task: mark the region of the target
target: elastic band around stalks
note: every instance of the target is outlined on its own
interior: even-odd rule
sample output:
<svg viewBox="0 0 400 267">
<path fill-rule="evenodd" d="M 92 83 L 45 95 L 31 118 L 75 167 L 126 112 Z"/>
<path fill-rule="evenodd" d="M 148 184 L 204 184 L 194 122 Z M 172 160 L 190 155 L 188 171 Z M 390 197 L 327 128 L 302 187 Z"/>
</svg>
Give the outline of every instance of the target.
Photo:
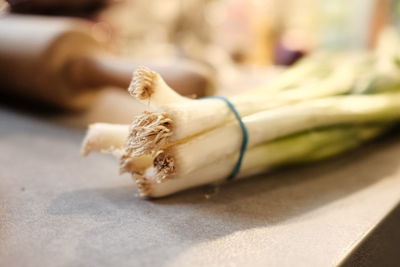
<svg viewBox="0 0 400 267">
<path fill-rule="evenodd" d="M 221 96 L 208 96 L 210 97 L 205 97 L 200 99 L 205 99 L 212 98 L 222 100 L 228 107 L 234 115 L 240 126 L 242 134 L 242 142 L 241 144 L 239 157 L 237 161 L 235 166 L 230 174 L 227 178 L 227 180 L 232 180 L 237 176 L 240 171 L 245 152 L 246 152 L 247 147 L 249 139 L 248 131 L 239 113 L 232 102 L 226 98 Z"/>
</svg>

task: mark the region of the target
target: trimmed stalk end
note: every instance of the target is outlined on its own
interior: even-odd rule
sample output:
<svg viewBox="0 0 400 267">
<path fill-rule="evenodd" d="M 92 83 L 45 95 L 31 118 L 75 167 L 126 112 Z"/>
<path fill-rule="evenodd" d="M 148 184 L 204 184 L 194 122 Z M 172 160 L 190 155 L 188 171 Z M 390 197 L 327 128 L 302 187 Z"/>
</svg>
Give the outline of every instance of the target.
<svg viewBox="0 0 400 267">
<path fill-rule="evenodd" d="M 128 170 L 127 167 L 133 165 L 129 163 L 134 159 L 146 155 L 155 156 L 167 143 L 168 139 L 172 134 L 172 122 L 167 113 L 149 112 L 146 111 L 135 118 L 130 128 L 129 135 L 125 144 L 125 152 L 120 161 L 122 171 Z M 133 171 L 130 168 L 129 171 Z"/>
<path fill-rule="evenodd" d="M 135 181 L 139 194 L 140 197 L 149 197 L 151 196 L 152 186 L 151 188 L 151 183 L 148 179 L 141 175 L 135 174 L 133 174 L 131 178 Z"/>
<path fill-rule="evenodd" d="M 80 152 L 83 156 L 87 156 L 92 152 L 102 151 L 100 150 L 104 149 L 102 140 L 101 135 L 101 133 L 92 125 L 90 126 L 89 127 L 88 131 L 86 134 L 82 143 Z"/>
<path fill-rule="evenodd" d="M 132 81 L 128 89 L 129 93 L 136 98 L 140 100 L 145 100 L 150 98 L 151 96 L 155 91 L 154 87 L 155 85 L 155 81 L 157 78 L 158 74 L 155 72 L 146 67 L 138 67 L 134 72 Z"/>
<path fill-rule="evenodd" d="M 155 157 L 153 161 L 153 167 L 154 167 L 156 171 L 155 175 L 155 179 L 157 182 L 161 182 L 166 179 L 173 178 L 171 177 L 175 174 L 176 168 L 174 157 L 171 154 L 164 151 L 159 151 Z"/>
</svg>

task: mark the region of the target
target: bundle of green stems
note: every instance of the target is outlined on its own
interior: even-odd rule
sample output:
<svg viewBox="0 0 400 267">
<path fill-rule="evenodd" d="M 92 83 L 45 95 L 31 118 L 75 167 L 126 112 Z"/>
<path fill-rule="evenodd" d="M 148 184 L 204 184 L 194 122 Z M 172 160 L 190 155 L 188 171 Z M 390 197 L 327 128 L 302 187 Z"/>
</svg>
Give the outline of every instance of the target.
<svg viewBox="0 0 400 267">
<path fill-rule="evenodd" d="M 306 58 L 284 72 L 272 82 L 257 89 L 247 91 L 240 95 L 229 97 L 229 101 L 234 105 L 247 129 L 249 140 L 237 180 L 293 163 L 317 161 L 343 153 L 382 134 L 400 119 L 400 68 L 398 62 L 400 43 L 398 36 L 388 28 L 382 35 L 375 51 L 364 52 L 317 53 Z M 243 138 L 241 130 L 230 108 L 220 99 L 209 98 L 196 100 L 180 96 L 166 84 L 159 74 L 143 66 L 135 71 L 129 91 L 136 99 L 149 106 L 149 110 L 137 116 L 130 125 L 121 125 L 98 123 L 90 125 L 82 147 L 83 154 L 94 152 L 110 153 L 119 158 L 121 172 L 131 173 L 140 194 L 146 197 L 160 197 L 201 185 L 224 182 L 237 164 Z"/>
</svg>

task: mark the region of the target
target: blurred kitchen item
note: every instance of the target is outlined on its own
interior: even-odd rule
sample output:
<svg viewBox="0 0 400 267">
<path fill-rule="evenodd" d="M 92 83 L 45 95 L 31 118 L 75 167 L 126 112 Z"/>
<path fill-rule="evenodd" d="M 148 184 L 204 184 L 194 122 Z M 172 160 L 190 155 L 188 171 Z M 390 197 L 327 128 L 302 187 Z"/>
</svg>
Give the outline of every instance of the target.
<svg viewBox="0 0 400 267">
<path fill-rule="evenodd" d="M 97 14 L 96 20 L 108 25 L 114 30 L 115 35 L 114 39 L 122 50 L 124 54 L 131 55 L 137 58 L 158 58 L 175 57 L 182 54 L 190 58 L 203 59 L 204 55 L 203 49 L 205 44 L 209 43 L 210 39 L 210 30 L 206 20 L 205 8 L 208 1 L 200 0 L 154 0 L 150 1 L 146 0 L 127 0 L 125 1 L 117 1 L 107 7 Z"/>
<path fill-rule="evenodd" d="M 291 47 L 286 45 L 284 41 L 281 41 L 277 43 L 275 50 L 275 59 L 274 63 L 278 65 L 289 66 L 293 64 L 298 60 L 303 57 L 306 53 L 307 52 L 300 50 L 302 49 L 294 49 Z"/>
<path fill-rule="evenodd" d="M 393 0 L 389 8 L 390 8 L 390 17 L 391 21 L 395 27 L 399 30 L 400 30 L 400 1 L 398 0 Z"/>
<path fill-rule="evenodd" d="M 370 27 L 368 43 L 369 46 L 372 47 L 377 44 L 378 39 L 379 35 L 384 28 L 390 23 L 396 24 L 396 13 L 395 15 L 396 9 L 396 0 L 375 0 L 374 7 L 371 18 L 372 18 Z"/>
<path fill-rule="evenodd" d="M 10 11 L 13 13 L 34 14 L 47 15 L 57 15 L 80 16 L 87 17 L 105 7 L 112 2 L 115 2 L 112 0 L 7 0 L 10 6 Z"/>
<path fill-rule="evenodd" d="M 364 49 L 368 47 L 369 38 L 373 21 L 373 17 L 374 9 L 379 8 L 378 1 L 376 0 L 328 0 L 326 1 L 317 1 L 319 13 L 318 23 L 319 27 L 318 32 L 318 46 L 323 48 L 332 50 L 343 49 Z"/>
<path fill-rule="evenodd" d="M 209 5 L 208 9 L 210 12 L 207 19 L 212 26 L 212 36 L 215 42 L 226 50 L 237 63 L 246 63 L 252 65 L 267 65 L 271 64 L 273 59 L 272 50 L 275 40 L 275 29 L 278 19 L 277 8 L 279 5 L 272 0 L 259 1 L 255 0 L 248 1 L 246 0 L 223 0 L 216 1 Z"/>
<path fill-rule="evenodd" d="M 0 16 L 3 12 L 4 13 L 9 10 L 9 6 L 7 2 L 3 0 L 0 0 Z"/>
<path fill-rule="evenodd" d="M 189 61 L 179 60 L 175 62 L 161 63 L 137 62 L 116 56 L 106 44 L 107 34 L 98 24 L 71 18 L 53 18 L 36 16 L 4 15 L 0 17 L 0 89 L 3 93 L 17 95 L 50 104 L 63 107 L 83 107 L 99 87 L 114 86 L 127 89 L 134 69 L 141 65 L 145 65 L 157 71 L 166 78 L 167 83 L 183 95 L 190 95 L 203 96 L 209 83 L 208 73 L 203 66 Z"/>
</svg>

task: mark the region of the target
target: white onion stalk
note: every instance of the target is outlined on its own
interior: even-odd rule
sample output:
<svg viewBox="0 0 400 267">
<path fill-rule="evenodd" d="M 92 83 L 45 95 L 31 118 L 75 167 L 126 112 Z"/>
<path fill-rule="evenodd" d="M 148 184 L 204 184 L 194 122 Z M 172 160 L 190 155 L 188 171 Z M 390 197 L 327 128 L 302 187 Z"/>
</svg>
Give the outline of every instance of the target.
<svg viewBox="0 0 400 267">
<path fill-rule="evenodd" d="M 247 128 L 249 135 L 249 148 L 261 143 L 299 132 L 320 127 L 341 124 L 349 124 L 386 121 L 400 119 L 400 93 L 391 93 L 393 94 L 340 96 L 314 100 L 256 113 L 242 118 Z M 190 139 L 186 142 L 177 144 L 166 148 L 156 156 L 153 163 L 157 171 L 153 174 L 159 179 L 163 179 L 186 174 L 238 151 L 242 141 L 242 136 L 236 123 L 232 122 Z"/>
<path fill-rule="evenodd" d="M 263 173 L 279 166 L 308 160 L 311 161 L 335 155 L 356 147 L 363 142 L 372 138 L 382 132 L 382 126 L 369 126 L 365 127 L 342 127 L 325 129 L 306 132 L 259 145 L 247 151 L 245 155 L 242 167 L 240 172 L 236 179 L 246 178 L 259 173 Z M 133 177 L 136 182 L 140 195 L 146 197 L 162 197 L 193 187 L 214 183 L 224 182 L 236 163 L 237 157 L 237 153 L 235 153 L 212 163 L 206 167 L 197 169 L 187 174 L 176 177 L 176 179 L 169 179 L 161 181 L 154 179 L 156 170 L 152 167 L 148 168 L 144 174 L 140 175 L 134 173 Z"/>
<path fill-rule="evenodd" d="M 81 152 L 83 155 L 87 155 L 92 152 L 96 152 L 109 154 L 113 154 L 119 156 L 123 155 L 123 147 L 129 134 L 129 125 L 124 125 L 101 123 L 96 123 L 90 125 L 86 135 L 83 141 Z"/>
<path fill-rule="evenodd" d="M 111 154 L 115 156 L 120 159 L 123 157 L 124 152 L 124 146 L 126 142 L 127 138 L 129 134 L 129 125 L 123 125 L 104 123 L 95 123 L 90 125 L 82 144 L 81 153 L 85 156 L 93 152 L 101 153 L 106 154 Z M 120 167 L 122 173 L 124 169 L 134 169 L 142 172 L 146 169 L 152 165 L 153 158 L 149 156 L 142 156 L 131 160 L 124 165 Z"/>
<path fill-rule="evenodd" d="M 333 156 L 358 146 L 363 142 L 376 136 L 386 129 L 386 125 L 364 125 L 359 126 L 354 126 L 332 127 L 316 130 L 308 131 L 278 139 L 274 141 L 263 143 L 248 150 L 245 155 L 242 167 L 237 179 L 244 178 L 273 169 L 284 164 L 314 161 Z M 147 197 L 162 197 L 189 188 L 212 183 L 223 182 L 229 174 L 236 163 L 237 157 L 237 152 L 212 163 L 207 167 L 197 169 L 187 174 L 182 174 L 174 179 L 168 179 L 161 182 L 157 180 L 155 175 L 156 169 L 149 164 L 146 170 L 141 174 L 133 174 L 133 177 L 137 184 L 140 195 Z M 90 128 L 97 128 L 97 134 L 89 130 L 86 140 L 95 143 L 105 139 L 110 141 L 106 143 L 97 144 L 103 146 L 102 152 L 107 153 L 115 148 L 121 149 L 123 140 L 121 137 L 128 134 L 128 129 L 111 124 L 95 125 Z M 117 135 L 110 135 L 111 132 L 118 133 Z M 89 151 L 93 146 L 85 148 Z"/>
<path fill-rule="evenodd" d="M 146 68 L 140 68 L 135 72 L 133 80 L 129 90 L 133 96 L 155 108 L 159 112 L 147 113 L 137 118 L 132 124 L 132 131 L 129 137 L 129 143 L 125 157 L 126 161 L 143 155 L 154 155 L 160 153 L 168 143 L 173 143 L 196 135 L 217 127 L 233 119 L 232 113 L 224 102 L 213 99 L 193 100 L 180 96 L 167 86 L 160 75 Z M 295 89 L 272 93 L 271 92 L 261 93 L 255 90 L 230 99 L 242 117 L 257 112 L 307 100 L 329 96 L 349 93 L 357 77 L 364 70 L 365 58 L 356 57 L 351 60 L 347 58 L 347 64 L 333 71 L 332 75 L 324 80 L 304 85 Z"/>
</svg>

